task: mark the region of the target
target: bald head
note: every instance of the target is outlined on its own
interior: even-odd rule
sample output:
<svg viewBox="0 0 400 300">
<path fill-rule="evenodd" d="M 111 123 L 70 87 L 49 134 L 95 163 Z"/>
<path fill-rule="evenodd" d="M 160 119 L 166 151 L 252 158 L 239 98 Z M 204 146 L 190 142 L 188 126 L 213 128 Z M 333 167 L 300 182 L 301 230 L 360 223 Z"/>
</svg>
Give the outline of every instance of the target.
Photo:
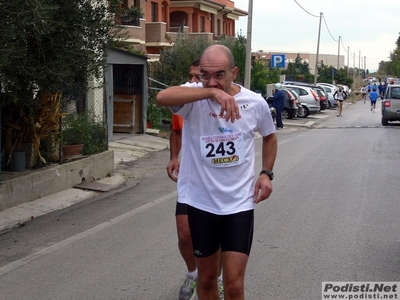
<svg viewBox="0 0 400 300">
<path fill-rule="evenodd" d="M 208 60 L 213 58 L 215 59 L 216 58 L 220 59 L 225 58 L 225 59 L 228 64 L 228 68 L 230 68 L 230 69 L 235 67 L 234 58 L 232 53 L 230 49 L 225 46 L 221 45 L 214 45 L 207 47 L 204 51 L 201 57 L 201 61 Z"/>
</svg>

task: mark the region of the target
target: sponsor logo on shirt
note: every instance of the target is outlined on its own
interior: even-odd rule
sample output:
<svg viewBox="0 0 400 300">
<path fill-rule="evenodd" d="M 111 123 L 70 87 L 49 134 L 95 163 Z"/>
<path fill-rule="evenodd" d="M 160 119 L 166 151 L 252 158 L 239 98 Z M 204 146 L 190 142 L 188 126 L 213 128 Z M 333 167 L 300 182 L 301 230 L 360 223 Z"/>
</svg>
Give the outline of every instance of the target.
<svg viewBox="0 0 400 300">
<path fill-rule="evenodd" d="M 226 117 L 225 116 L 221 116 L 215 113 L 211 112 L 210 111 L 209 116 L 210 116 L 214 118 L 218 118 L 222 119 Z"/>
<path fill-rule="evenodd" d="M 227 128 L 221 127 L 218 128 L 221 133 L 231 133 L 234 131 L 232 130 Z"/>
<path fill-rule="evenodd" d="M 239 161 L 239 156 L 235 155 L 232 155 L 234 156 L 219 158 L 215 158 L 211 160 L 211 161 L 213 165 L 222 164 L 228 163 L 235 162 Z"/>
</svg>

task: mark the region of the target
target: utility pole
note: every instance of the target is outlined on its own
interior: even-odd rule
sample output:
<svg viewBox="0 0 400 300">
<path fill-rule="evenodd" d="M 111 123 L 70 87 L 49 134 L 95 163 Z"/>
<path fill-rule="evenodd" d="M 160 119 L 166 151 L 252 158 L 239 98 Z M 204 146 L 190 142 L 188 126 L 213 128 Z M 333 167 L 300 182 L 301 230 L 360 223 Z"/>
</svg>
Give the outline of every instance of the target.
<svg viewBox="0 0 400 300">
<path fill-rule="evenodd" d="M 339 36 L 338 46 L 338 50 L 337 65 L 337 70 L 339 70 L 340 58 L 340 46 L 341 36 Z"/>
<path fill-rule="evenodd" d="M 248 11 L 247 35 L 246 38 L 246 53 L 245 70 L 244 83 L 244 87 L 250 89 L 251 75 L 251 43 L 252 37 L 251 39 L 252 25 L 252 18 L 253 4 L 253 0 L 249 0 Z"/>
<path fill-rule="evenodd" d="M 321 25 L 322 17 L 323 13 L 321 12 L 320 12 L 319 29 L 318 34 L 317 49 L 316 56 L 315 67 L 314 84 L 318 83 L 317 82 L 318 71 L 319 57 L 319 51 L 320 41 Z"/>
<path fill-rule="evenodd" d="M 347 77 L 349 77 L 349 67 L 350 69 L 349 62 L 350 48 L 348 45 L 347 56 Z"/>
<path fill-rule="evenodd" d="M 356 88 L 355 79 L 355 62 L 356 56 L 354 51 L 353 58 L 353 90 L 357 89 Z"/>
<path fill-rule="evenodd" d="M 367 71 L 366 66 L 366 56 L 364 56 L 364 67 L 365 73 Z"/>
</svg>

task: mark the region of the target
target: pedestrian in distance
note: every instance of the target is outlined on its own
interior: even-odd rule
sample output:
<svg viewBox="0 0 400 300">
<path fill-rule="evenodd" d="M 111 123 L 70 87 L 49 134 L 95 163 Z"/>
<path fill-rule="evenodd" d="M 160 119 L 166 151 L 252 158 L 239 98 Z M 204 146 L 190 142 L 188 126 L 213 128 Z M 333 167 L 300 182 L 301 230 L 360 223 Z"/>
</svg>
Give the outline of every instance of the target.
<svg viewBox="0 0 400 300">
<path fill-rule="evenodd" d="M 384 99 L 384 95 L 386 88 L 386 84 L 384 81 L 384 84 L 380 83 L 378 87 L 378 89 L 379 95 L 382 100 Z"/>
<path fill-rule="evenodd" d="M 343 102 L 347 97 L 347 93 L 343 90 L 343 86 L 339 86 L 339 89 L 335 91 L 335 92 L 333 95 L 334 98 L 337 102 L 338 108 L 338 112 L 337 117 L 341 117 L 342 116 L 342 112 Z"/>
<path fill-rule="evenodd" d="M 378 87 L 376 83 L 374 81 L 374 85 L 373 83 L 371 90 L 372 90 L 376 89 L 374 90 L 378 92 Z"/>
<path fill-rule="evenodd" d="M 276 116 L 276 128 L 279 130 L 283 129 L 282 114 L 282 113 L 284 106 L 285 92 L 282 88 L 282 83 L 278 83 L 274 85 L 276 89 L 273 98 L 273 105 L 271 105 L 275 108 Z"/>
<path fill-rule="evenodd" d="M 373 89 L 369 96 L 369 97 L 371 101 L 371 111 L 374 112 L 375 112 L 376 103 L 377 99 L 379 96 L 376 90 L 377 89 Z"/>
<path fill-rule="evenodd" d="M 167 107 L 184 118 L 181 166 L 178 177 L 178 201 L 188 204 L 188 217 L 198 271 L 197 294 L 199 300 L 219 300 L 217 283 L 219 254 L 217 249 L 221 249 L 225 298 L 231 300 L 244 299 L 244 276 L 253 238 L 254 210 L 256 204 L 270 197 L 272 190 L 273 169 L 277 150 L 277 140 L 274 124 L 267 104 L 261 96 L 233 82 L 238 73 L 232 53 L 226 46 L 214 45 L 207 48 L 202 54 L 200 63 L 202 84 L 192 83 L 168 88 L 158 93 L 156 100 L 158 105 Z M 262 172 L 255 179 L 254 172 L 255 157 L 254 152 L 254 143 L 255 131 L 262 135 Z"/>
<path fill-rule="evenodd" d="M 362 101 L 363 99 L 364 103 L 366 103 L 367 95 L 367 89 L 364 84 L 363 87 L 361 89 L 362 97 Z"/>
<path fill-rule="evenodd" d="M 194 298 L 198 275 L 197 270 L 196 262 L 194 254 L 188 220 L 188 205 L 177 201 L 176 209 L 175 213 L 178 239 L 178 247 L 182 257 L 185 262 L 187 269 L 187 273 L 184 281 L 179 291 L 178 296 L 178 300 L 189 300 Z M 170 136 L 170 160 L 167 166 L 167 173 L 170 179 L 171 179 L 177 183 L 180 165 L 179 155 L 182 145 L 182 132 L 184 119 L 180 116 L 172 113 L 172 130 Z M 200 83 L 200 59 L 196 59 L 191 65 L 189 70 L 188 81 L 190 83 Z M 220 295 L 220 299 L 224 299 L 224 293 L 223 289 L 222 276 L 218 276 L 218 287 Z M 221 269 L 222 265 L 220 264 L 219 269 L 221 274 Z"/>
</svg>

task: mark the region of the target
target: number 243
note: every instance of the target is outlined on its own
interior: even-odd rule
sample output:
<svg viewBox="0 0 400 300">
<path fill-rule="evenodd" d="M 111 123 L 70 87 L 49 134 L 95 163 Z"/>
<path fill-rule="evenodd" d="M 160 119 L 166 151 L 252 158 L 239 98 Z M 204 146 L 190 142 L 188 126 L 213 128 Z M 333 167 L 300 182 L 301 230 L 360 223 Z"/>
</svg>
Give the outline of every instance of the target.
<svg viewBox="0 0 400 300">
<path fill-rule="evenodd" d="M 222 156 L 229 155 L 234 155 L 236 151 L 235 146 L 235 144 L 231 141 L 230 141 L 225 144 L 224 142 L 221 142 L 217 145 L 216 145 L 212 143 L 208 143 L 205 148 L 210 150 L 208 152 L 205 157 L 214 157 L 218 154 Z"/>
</svg>

